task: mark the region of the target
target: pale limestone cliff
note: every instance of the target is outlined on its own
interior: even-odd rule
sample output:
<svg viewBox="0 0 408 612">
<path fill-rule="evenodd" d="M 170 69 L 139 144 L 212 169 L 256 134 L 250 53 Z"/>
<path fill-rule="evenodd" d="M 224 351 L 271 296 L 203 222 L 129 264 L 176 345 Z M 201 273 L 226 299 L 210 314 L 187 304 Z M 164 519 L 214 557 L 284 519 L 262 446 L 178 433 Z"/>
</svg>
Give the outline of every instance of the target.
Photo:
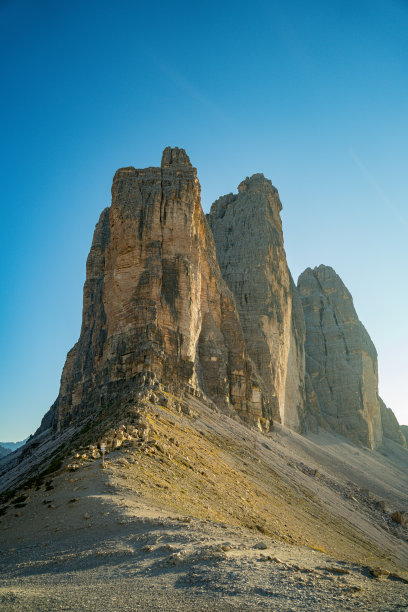
<svg viewBox="0 0 408 612">
<path fill-rule="evenodd" d="M 351 295 L 333 269 L 323 265 L 313 269 L 307 268 L 299 278 L 298 287 L 302 302 L 306 325 L 306 366 L 319 405 L 319 409 L 323 420 L 331 430 L 338 432 L 355 442 L 374 448 L 382 443 L 382 428 L 380 406 L 378 395 L 378 375 L 376 350 L 367 332 L 357 316 Z"/>
<path fill-rule="evenodd" d="M 379 399 L 381 414 L 382 427 L 384 436 L 405 447 L 407 447 L 407 443 L 404 435 L 396 417 L 392 409 L 387 407 L 384 402 L 380 397 Z"/>
<path fill-rule="evenodd" d="M 244 418 L 268 428 L 271 422 L 271 407 L 247 352 L 233 296 L 222 278 L 216 258 L 214 241 L 201 207 L 199 182 L 185 150 L 167 148 L 163 154 L 161 166 L 138 170 L 132 167 L 118 169 L 113 180 L 111 207 L 103 212 L 96 229 L 87 265 L 87 276 L 84 289 L 83 323 L 79 340 L 69 353 L 63 372 L 59 397 L 43 422 L 42 427 L 62 428 L 73 422 L 97 411 L 118 396 L 136 388 L 146 372 L 151 372 L 163 383 L 196 392 L 203 392 L 220 407 L 231 408 Z"/>
<path fill-rule="evenodd" d="M 282 207 L 277 190 L 262 174 L 256 174 L 240 183 L 237 194 L 229 194 L 220 198 L 213 204 L 208 218 L 217 248 L 217 257 L 223 277 L 235 296 L 247 348 L 271 396 L 276 398 L 275 419 L 293 429 L 302 429 L 305 405 L 304 356 L 305 326 L 301 304 L 286 261 L 280 213 Z"/>
<path fill-rule="evenodd" d="M 87 265 L 80 338 L 68 354 L 62 375 L 59 397 L 44 418 L 40 430 L 65 431 L 70 424 L 77 425 L 89 416 L 129 400 L 146 381 L 156 380 L 179 393 L 203 394 L 217 405 L 268 431 L 274 419 L 297 431 L 324 428 L 341 433 L 353 441 L 374 448 L 381 443 L 383 435 L 404 445 L 404 440 L 393 413 L 382 404 L 377 391 L 377 355 L 370 338 L 356 315 L 350 294 L 332 269 L 324 266 L 303 272 L 296 289 L 286 262 L 280 214 L 282 208 L 276 188 L 260 173 L 240 183 L 238 194 L 220 197 L 213 205 L 207 221 L 201 209 L 200 190 L 197 174 L 184 150 L 167 148 L 163 154 L 161 166 L 138 169 L 131 167 L 118 169 L 112 184 L 112 206 L 104 210 L 97 224 Z"/>
</svg>

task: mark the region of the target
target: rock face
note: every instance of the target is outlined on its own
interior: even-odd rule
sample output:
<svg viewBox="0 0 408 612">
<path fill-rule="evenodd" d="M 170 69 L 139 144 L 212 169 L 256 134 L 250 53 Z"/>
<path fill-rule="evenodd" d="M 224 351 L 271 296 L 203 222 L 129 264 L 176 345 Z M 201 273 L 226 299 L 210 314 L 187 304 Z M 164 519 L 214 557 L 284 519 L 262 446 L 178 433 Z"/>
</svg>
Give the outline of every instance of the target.
<svg viewBox="0 0 408 612">
<path fill-rule="evenodd" d="M 96 228 L 87 264 L 87 275 L 84 289 L 83 318 L 80 338 L 68 355 L 62 376 L 60 394 L 50 412 L 43 418 L 42 429 L 49 427 L 58 430 L 108 404 L 113 397 L 137 387 L 142 377 L 151 372 L 163 382 L 196 393 L 203 392 L 220 407 L 232 408 L 242 417 L 252 422 L 261 422 L 267 429 L 271 420 L 271 408 L 252 363 L 248 356 L 233 296 L 222 278 L 217 261 L 214 241 L 201 207 L 199 182 L 185 150 L 167 148 L 163 154 L 161 166 L 143 169 L 123 168 L 117 171 L 113 181 L 111 207 L 103 211 Z"/>
<path fill-rule="evenodd" d="M 299 278 L 298 287 L 303 307 L 306 325 L 306 366 L 319 407 L 322 418 L 330 429 L 343 435 L 355 442 L 373 448 L 382 443 L 382 430 L 380 404 L 378 394 L 377 352 L 367 332 L 357 316 L 351 295 L 333 269 L 323 265 L 313 269 L 307 268 Z"/>
<path fill-rule="evenodd" d="M 241 182 L 237 193 L 221 197 L 213 205 L 207 221 L 202 211 L 197 173 L 183 149 L 166 148 L 160 166 L 141 169 L 130 167 L 117 170 L 112 184 L 112 205 L 103 211 L 96 226 L 89 256 L 83 298 L 83 317 L 79 340 L 67 355 L 58 397 L 30 444 L 55 442 L 54 432 L 68 436 L 90 416 L 118 408 L 138 395 L 143 386 L 155 384 L 181 395 L 189 393 L 268 431 L 274 420 L 298 431 L 323 427 L 340 433 L 353 441 L 374 448 L 381 443 L 383 435 L 403 445 L 404 439 L 394 416 L 378 397 L 377 355 L 373 344 L 357 316 L 350 294 L 333 269 L 324 266 L 303 272 L 296 288 L 287 265 L 280 214 L 282 206 L 276 188 L 260 173 Z"/>
<path fill-rule="evenodd" d="M 282 208 L 277 189 L 261 174 L 256 174 L 240 183 L 237 194 L 229 194 L 220 198 L 213 204 L 208 219 L 214 236 L 218 259 L 223 277 L 234 294 L 249 354 L 255 363 L 271 397 L 275 398 L 274 409 L 274 418 L 289 427 L 298 430 L 302 428 L 305 398 L 305 362 L 304 353 L 305 327 L 302 306 L 286 262 L 280 213 Z"/>
<path fill-rule="evenodd" d="M 0 446 L 0 458 L 4 457 L 12 452 L 11 451 L 11 450 L 4 447 Z"/>
<path fill-rule="evenodd" d="M 383 432 L 384 436 L 405 447 L 407 447 L 407 442 L 405 437 L 395 415 L 391 409 L 386 406 L 383 400 L 380 397 L 379 400 L 381 413 L 381 417 Z"/>
<path fill-rule="evenodd" d="M 403 435 L 408 447 L 408 426 L 406 425 L 401 425 L 400 427 L 402 435 Z"/>
</svg>

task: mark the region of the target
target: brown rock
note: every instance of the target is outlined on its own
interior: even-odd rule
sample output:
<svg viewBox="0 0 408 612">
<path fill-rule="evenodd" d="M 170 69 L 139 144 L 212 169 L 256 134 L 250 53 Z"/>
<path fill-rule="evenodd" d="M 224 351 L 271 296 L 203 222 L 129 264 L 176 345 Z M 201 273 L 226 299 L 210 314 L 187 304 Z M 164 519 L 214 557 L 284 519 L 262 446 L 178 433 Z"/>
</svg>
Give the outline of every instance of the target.
<svg viewBox="0 0 408 612">
<path fill-rule="evenodd" d="M 405 527 L 407 526 L 407 519 L 408 521 L 407 515 L 405 512 L 395 511 L 394 512 L 390 514 L 390 517 L 393 521 L 398 523 Z"/>
<path fill-rule="evenodd" d="M 163 383 L 196 394 L 200 390 L 220 406 L 233 409 L 244 418 L 255 422 L 262 418 L 270 422 L 271 412 L 260 381 L 248 356 L 233 296 L 223 280 L 217 263 L 214 241 L 201 208 L 200 189 L 196 171 L 184 150 L 167 148 L 163 154 L 161 167 L 138 170 L 132 167 L 118 169 L 113 180 L 111 208 L 104 210 L 96 227 L 90 254 L 87 263 L 87 276 L 84 288 L 83 320 L 79 341 L 68 354 L 62 377 L 59 397 L 43 421 L 42 429 L 52 426 L 53 430 L 60 430 L 109 404 L 158 379 Z"/>
<path fill-rule="evenodd" d="M 390 575 L 389 571 L 383 568 L 379 567 L 374 567 L 369 569 L 370 574 L 374 577 L 377 578 L 386 578 Z"/>
</svg>

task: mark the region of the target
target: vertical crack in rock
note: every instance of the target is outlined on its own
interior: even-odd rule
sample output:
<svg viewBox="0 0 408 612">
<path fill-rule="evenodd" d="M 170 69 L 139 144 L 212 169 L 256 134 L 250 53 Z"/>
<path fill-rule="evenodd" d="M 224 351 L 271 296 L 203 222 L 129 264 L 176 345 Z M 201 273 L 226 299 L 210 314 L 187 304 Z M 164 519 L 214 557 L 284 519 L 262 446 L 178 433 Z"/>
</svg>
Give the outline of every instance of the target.
<svg viewBox="0 0 408 612">
<path fill-rule="evenodd" d="M 338 320 L 335 312 L 333 309 L 333 315 L 339 334 L 343 341 L 346 357 L 347 361 L 349 361 L 350 357 L 350 352 L 348 348 L 345 336 L 343 331 L 338 322 Z"/>
</svg>

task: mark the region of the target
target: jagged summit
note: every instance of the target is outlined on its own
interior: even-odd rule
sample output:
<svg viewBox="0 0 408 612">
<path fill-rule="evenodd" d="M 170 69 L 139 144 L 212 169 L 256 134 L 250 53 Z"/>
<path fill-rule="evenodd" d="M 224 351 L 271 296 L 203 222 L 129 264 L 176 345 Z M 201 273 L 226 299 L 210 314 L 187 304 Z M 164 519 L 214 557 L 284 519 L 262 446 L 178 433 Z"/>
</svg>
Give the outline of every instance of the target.
<svg viewBox="0 0 408 612">
<path fill-rule="evenodd" d="M 316 276 L 316 275 L 325 274 L 334 276 L 334 275 L 340 278 L 332 267 L 324 264 L 319 264 L 319 265 L 312 268 L 313 267 L 308 267 L 300 274 L 312 274 Z"/>
<path fill-rule="evenodd" d="M 383 433 L 378 395 L 378 377 L 377 354 L 375 347 L 356 313 L 351 295 L 340 278 L 331 267 L 321 265 L 312 270 L 309 268 L 299 276 L 298 287 L 306 320 L 306 367 L 319 403 L 320 412 L 330 428 L 355 441 L 373 448 L 381 444 Z"/>
<path fill-rule="evenodd" d="M 184 149 L 176 147 L 166 147 L 163 152 L 162 156 L 161 165 L 162 168 L 170 166 L 187 166 L 192 167 L 189 157 Z"/>
<path fill-rule="evenodd" d="M 298 281 L 302 277 L 307 277 L 305 276 L 313 275 L 318 281 L 323 280 L 330 278 L 335 278 L 338 283 L 342 284 L 348 293 L 348 291 L 340 277 L 332 267 L 324 264 L 317 265 L 313 268 L 309 267 L 304 270 L 300 275 Z"/>
<path fill-rule="evenodd" d="M 238 192 L 241 193 L 247 191 L 254 193 L 252 194 L 259 193 L 259 194 L 266 193 L 270 193 L 277 198 L 279 210 L 282 210 L 282 205 L 279 199 L 278 191 L 273 185 L 270 179 L 266 178 L 263 173 L 257 173 L 245 178 L 238 186 Z"/>
</svg>

